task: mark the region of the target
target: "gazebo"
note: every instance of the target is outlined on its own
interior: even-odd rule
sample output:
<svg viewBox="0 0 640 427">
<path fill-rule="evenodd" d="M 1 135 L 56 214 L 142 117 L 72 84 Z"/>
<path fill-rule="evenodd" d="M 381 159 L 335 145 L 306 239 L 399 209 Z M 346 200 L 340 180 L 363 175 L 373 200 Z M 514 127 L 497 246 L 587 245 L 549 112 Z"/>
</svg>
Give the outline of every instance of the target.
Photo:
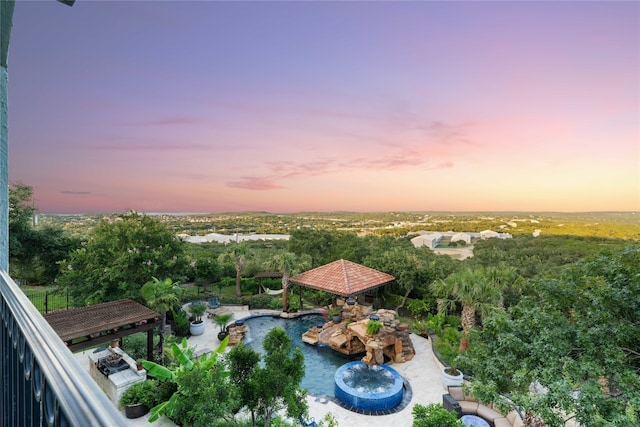
<svg viewBox="0 0 640 427">
<path fill-rule="evenodd" d="M 123 299 L 89 306 L 56 311 L 48 313 L 44 317 L 61 339 L 71 351 L 77 351 L 129 335 L 147 331 L 147 344 L 148 360 L 153 360 L 152 350 L 153 346 L 153 334 L 152 329 L 158 326 L 160 314 L 130 299 Z"/>
<path fill-rule="evenodd" d="M 395 277 L 385 273 L 347 260 L 341 259 L 305 272 L 291 279 L 290 283 L 304 287 L 324 291 L 329 293 L 347 298 L 357 296 L 391 283 L 395 280 Z"/>
</svg>

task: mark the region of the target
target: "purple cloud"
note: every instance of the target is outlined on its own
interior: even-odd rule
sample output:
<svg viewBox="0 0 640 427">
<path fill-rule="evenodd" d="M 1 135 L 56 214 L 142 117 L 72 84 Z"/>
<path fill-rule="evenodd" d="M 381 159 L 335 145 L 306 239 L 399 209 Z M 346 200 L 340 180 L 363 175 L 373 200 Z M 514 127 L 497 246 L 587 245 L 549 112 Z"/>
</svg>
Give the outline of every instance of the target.
<svg viewBox="0 0 640 427">
<path fill-rule="evenodd" d="M 62 190 L 61 192 L 62 194 L 71 195 L 88 195 L 92 193 L 88 191 L 78 191 Z"/>
</svg>

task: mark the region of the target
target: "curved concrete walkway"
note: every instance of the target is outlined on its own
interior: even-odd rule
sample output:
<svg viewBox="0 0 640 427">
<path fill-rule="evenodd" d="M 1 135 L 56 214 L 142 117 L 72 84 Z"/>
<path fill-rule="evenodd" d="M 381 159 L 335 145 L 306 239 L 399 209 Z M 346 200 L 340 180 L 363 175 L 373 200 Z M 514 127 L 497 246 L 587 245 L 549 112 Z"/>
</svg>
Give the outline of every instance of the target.
<svg viewBox="0 0 640 427">
<path fill-rule="evenodd" d="M 324 397 L 308 396 L 307 400 L 309 405 L 309 417 L 321 421 L 327 413 L 331 413 L 341 427 L 410 427 L 413 421 L 412 410 L 415 404 L 442 403 L 442 395 L 446 392 L 442 385 L 440 373 L 441 367 L 433 355 L 431 347 L 431 341 L 412 333 L 411 337 L 416 353 L 411 361 L 403 363 L 395 363 L 391 365 L 411 386 L 413 393 L 412 399 L 405 408 L 393 414 L 375 416 L 358 414 L 345 409 Z M 208 322 L 203 335 L 193 336 L 188 339 L 189 345 L 195 347 L 195 352 L 206 352 L 214 350 L 220 344 L 217 338 L 218 326 L 205 317 Z M 215 312 L 232 312 L 235 320 L 246 318 L 253 315 L 264 314 L 279 315 L 281 311 L 265 310 L 250 310 L 245 306 L 221 306 Z M 129 420 L 128 426 L 140 427 L 144 426 L 163 427 L 173 427 L 174 425 L 169 419 L 162 418 L 151 424 L 147 421 L 148 415 L 139 419 Z M 87 356 L 83 353 L 76 353 L 76 357 L 88 368 Z M 335 374 L 331 372 L 326 375 Z"/>
</svg>

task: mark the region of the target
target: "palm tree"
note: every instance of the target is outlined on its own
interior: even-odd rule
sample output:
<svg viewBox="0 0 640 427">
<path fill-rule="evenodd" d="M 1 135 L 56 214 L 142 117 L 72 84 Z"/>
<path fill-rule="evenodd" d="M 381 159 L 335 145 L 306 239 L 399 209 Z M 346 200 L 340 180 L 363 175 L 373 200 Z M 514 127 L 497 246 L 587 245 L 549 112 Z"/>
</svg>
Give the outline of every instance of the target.
<svg viewBox="0 0 640 427">
<path fill-rule="evenodd" d="M 242 296 L 241 289 L 241 273 L 244 263 L 252 254 L 246 243 L 239 243 L 230 243 L 230 245 L 224 253 L 219 256 L 219 261 L 225 263 L 231 261 L 235 262 L 236 280 L 236 297 L 240 298 Z"/>
<path fill-rule="evenodd" d="M 154 277 L 141 288 L 141 296 L 145 301 L 147 306 L 161 314 L 160 333 L 159 332 L 160 339 L 159 346 L 161 361 L 164 353 L 164 331 L 166 323 L 166 312 L 172 309 L 175 305 L 179 304 L 183 289 L 179 286 L 178 282 L 173 282 L 171 278 L 167 278 L 162 281 Z"/>
<path fill-rule="evenodd" d="M 264 264 L 265 268 L 274 270 L 283 273 L 282 282 L 282 310 L 287 312 L 288 304 L 288 291 L 289 281 L 291 277 L 308 268 L 308 263 L 299 260 L 296 254 L 289 252 L 283 252 L 273 256 L 273 257 Z"/>
<path fill-rule="evenodd" d="M 438 302 L 439 312 L 454 308 L 457 303 L 462 304 L 461 321 L 463 332 L 463 336 L 460 343 L 459 350 L 464 352 L 468 347 L 470 330 L 475 326 L 475 315 L 478 310 L 484 318 L 492 311 L 497 310 L 502 298 L 503 282 L 491 280 L 488 274 L 482 269 L 470 269 L 466 268 L 453 273 L 443 280 L 438 280 L 432 283 L 430 287 L 435 296 L 439 297 Z"/>
</svg>

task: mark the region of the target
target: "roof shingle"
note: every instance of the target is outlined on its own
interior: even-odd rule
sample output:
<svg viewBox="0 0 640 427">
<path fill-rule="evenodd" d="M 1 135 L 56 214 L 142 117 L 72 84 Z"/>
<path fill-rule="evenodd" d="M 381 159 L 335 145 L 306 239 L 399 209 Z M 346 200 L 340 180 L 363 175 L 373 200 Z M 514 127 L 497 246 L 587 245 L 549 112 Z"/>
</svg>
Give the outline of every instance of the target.
<svg viewBox="0 0 640 427">
<path fill-rule="evenodd" d="M 347 260 L 341 259 L 317 268 L 305 272 L 291 279 L 291 283 L 319 290 L 346 297 L 360 294 L 366 291 L 389 283 L 395 280 L 393 276 L 379 271 Z"/>
</svg>

